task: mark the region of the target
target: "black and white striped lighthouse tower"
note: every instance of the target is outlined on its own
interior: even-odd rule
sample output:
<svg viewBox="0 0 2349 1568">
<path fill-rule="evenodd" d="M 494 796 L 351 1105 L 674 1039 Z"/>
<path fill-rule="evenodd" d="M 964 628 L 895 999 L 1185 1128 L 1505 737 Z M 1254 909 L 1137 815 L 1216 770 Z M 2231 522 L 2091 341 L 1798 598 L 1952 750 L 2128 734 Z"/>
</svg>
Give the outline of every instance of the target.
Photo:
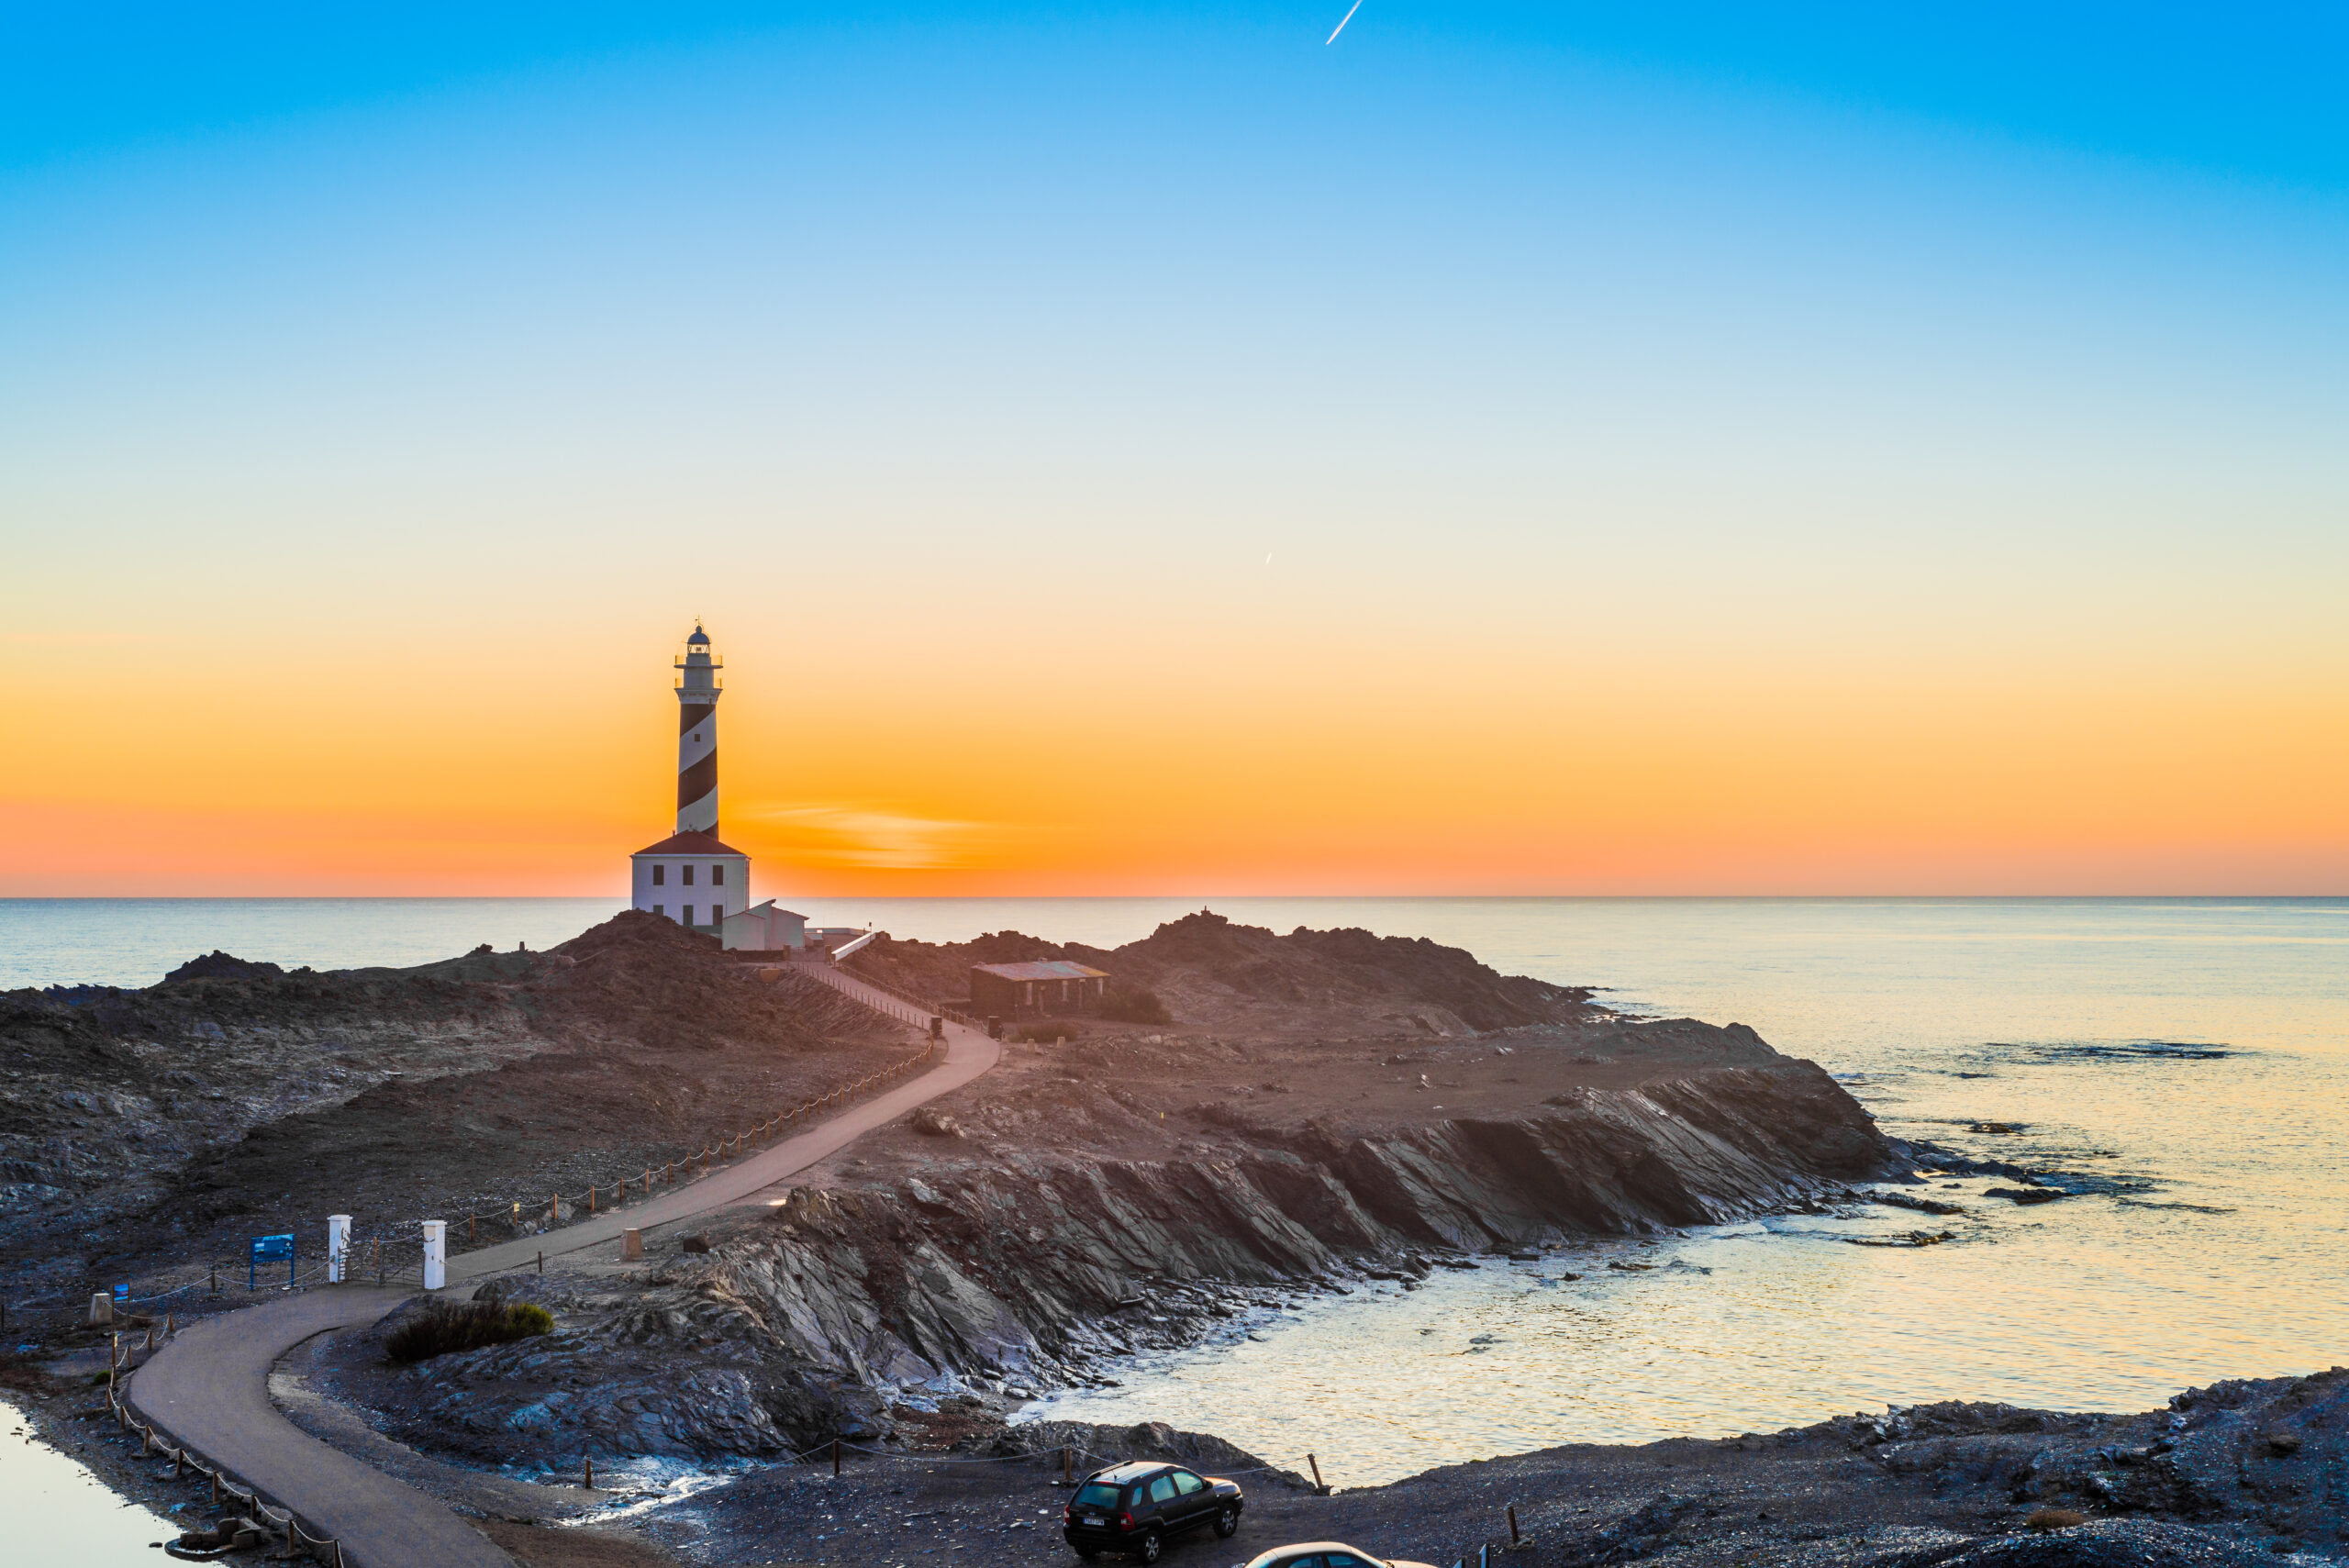
<svg viewBox="0 0 2349 1568">
<path fill-rule="evenodd" d="M 676 831 L 716 834 L 718 826 L 718 761 L 715 711 L 720 695 L 722 662 L 714 656 L 707 632 L 697 624 L 675 664 L 680 716 Z"/>
</svg>

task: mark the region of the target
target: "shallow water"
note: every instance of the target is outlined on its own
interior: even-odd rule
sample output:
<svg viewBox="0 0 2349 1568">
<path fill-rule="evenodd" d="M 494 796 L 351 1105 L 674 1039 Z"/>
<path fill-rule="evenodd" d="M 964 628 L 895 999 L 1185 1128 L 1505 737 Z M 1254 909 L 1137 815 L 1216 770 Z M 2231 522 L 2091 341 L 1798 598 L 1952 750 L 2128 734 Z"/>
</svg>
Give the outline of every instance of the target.
<svg viewBox="0 0 2349 1568">
<path fill-rule="evenodd" d="M 9 1561 L 23 1564 L 70 1563 L 95 1568 L 145 1568 L 167 1559 L 151 1543 L 176 1538 L 182 1527 L 112 1493 L 77 1461 L 33 1439 L 24 1417 L 15 1406 L 0 1401 L 6 1426 L 0 1433 L 0 1505 L 8 1518 Z"/>
<path fill-rule="evenodd" d="M 1605 999 L 1624 1008 L 1752 1024 L 1782 1051 L 1826 1064 L 1897 1133 L 1931 1137 L 1977 1153 L 2098 1176 L 2103 1192 L 2028 1210 L 1952 1193 L 1974 1213 L 1948 1222 L 1888 1209 L 1856 1222 L 1799 1218 L 1533 1266 L 1500 1266 L 1315 1305 L 1246 1339 L 1144 1369 L 1123 1388 L 1056 1401 L 1043 1413 L 1207 1428 L 1290 1465 L 1310 1450 L 1341 1484 L 1367 1484 L 1436 1464 L 1554 1443 L 1766 1429 L 1884 1403 L 1960 1396 L 2081 1408 L 2144 1408 L 2195 1382 L 2311 1371 L 2349 1360 L 2349 1303 L 2337 1286 L 2349 1225 L 2349 1177 L 2339 1138 L 2349 1106 L 2349 900 L 1216 900 L 1219 912 L 1272 927 L 1352 925 L 1464 946 L 1501 970 L 1610 988 Z M 327 966 L 421 962 L 478 944 L 550 946 L 614 906 L 593 900 L 0 902 L 0 984 L 147 983 L 196 951 Z M 942 940 L 1005 928 L 1108 947 L 1202 904 L 1198 899 L 798 901 L 814 919 Z M 1945 1228 L 1960 1240 L 1920 1250 L 1854 1247 L 1842 1233 Z M 1631 1274 L 1602 1267 L 1610 1258 L 1686 1264 Z M 1573 1284 L 1537 1282 L 1564 1266 L 1589 1277 Z M 2013 1134 L 1969 1132 L 1976 1121 L 2016 1125 Z"/>
<path fill-rule="evenodd" d="M 2349 1307 L 2338 1287 L 2349 1188 L 2338 1139 L 2349 1104 L 2349 906 L 2340 902 L 1837 902 L 1641 906 L 1513 911 L 1487 926 L 1478 950 L 1506 968 L 1609 982 L 1625 1006 L 1753 1023 L 1780 1049 L 1829 1065 L 1892 1131 L 2093 1177 L 2106 1191 L 2027 1210 L 1974 1195 L 1987 1181 L 1941 1193 L 1971 1211 L 1949 1222 L 1887 1208 L 1853 1223 L 1804 1218 L 1696 1233 L 1657 1248 L 1604 1246 L 1561 1264 L 1499 1266 L 1317 1306 L 1244 1341 L 1141 1367 L 1123 1388 L 1052 1400 L 1037 1415 L 1209 1429 L 1287 1464 L 1314 1451 L 1334 1480 L 1364 1485 L 1440 1464 L 1556 1443 L 1765 1430 L 1883 1404 L 1963 1397 L 2072 1408 L 2146 1409 L 2193 1383 L 2313 1371 L 2349 1360 Z M 1843 1237 L 1949 1229 L 1958 1240 L 1923 1249 L 1862 1248 Z M 1607 1270 L 1613 1260 L 1678 1262 L 1650 1273 Z M 1969 1131 L 1977 1121 L 2019 1126 L 2011 1135 Z M 1540 1284 L 1564 1268 L 1586 1275 L 1579 1284 Z"/>
</svg>

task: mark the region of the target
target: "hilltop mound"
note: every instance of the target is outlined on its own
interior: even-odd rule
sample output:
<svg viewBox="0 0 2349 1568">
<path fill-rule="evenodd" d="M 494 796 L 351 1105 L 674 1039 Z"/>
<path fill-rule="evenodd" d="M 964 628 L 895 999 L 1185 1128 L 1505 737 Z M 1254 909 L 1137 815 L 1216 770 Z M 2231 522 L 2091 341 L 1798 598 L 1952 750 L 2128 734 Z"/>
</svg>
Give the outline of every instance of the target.
<svg viewBox="0 0 2349 1568">
<path fill-rule="evenodd" d="M 166 974 L 163 984 L 199 979 L 252 979 L 278 975 L 284 973 L 281 966 L 271 962 L 241 960 L 217 949 L 210 953 L 190 960 Z"/>
<path fill-rule="evenodd" d="M 1586 990 L 1497 972 L 1467 951 L 1422 939 L 1385 938 L 1359 929 L 1298 929 L 1283 935 L 1203 911 L 1161 926 L 1149 937 L 1110 951 L 1048 941 L 1014 931 L 993 932 L 965 943 L 941 944 L 882 938 L 847 961 L 849 966 L 919 995 L 945 1001 L 968 995 L 968 968 L 980 963 L 1068 959 L 1108 971 L 1119 984 L 1148 988 L 1169 1005 L 1177 1025 L 1268 1034 L 1464 1035 L 1517 1027 L 1579 1024 L 1596 1016 Z"/>
</svg>

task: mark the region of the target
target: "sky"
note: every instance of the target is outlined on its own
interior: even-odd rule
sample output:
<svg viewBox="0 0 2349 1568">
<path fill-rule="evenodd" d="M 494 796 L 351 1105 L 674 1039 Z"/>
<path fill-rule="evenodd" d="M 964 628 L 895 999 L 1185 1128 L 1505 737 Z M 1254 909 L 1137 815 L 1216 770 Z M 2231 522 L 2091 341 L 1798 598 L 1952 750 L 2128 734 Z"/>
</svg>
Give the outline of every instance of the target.
<svg viewBox="0 0 2349 1568">
<path fill-rule="evenodd" d="M 755 857 L 754 895 L 1162 893 L 2341 894 L 2349 881 L 2349 17 L 2312 6 L 1364 4 L 1333 44 L 1343 6 L 736 5 L 83 6 L 16 16 L 0 83 L 0 895 L 608 893 L 674 813 L 674 656 L 698 617 L 728 664 L 719 717 L 723 833 Z"/>
</svg>

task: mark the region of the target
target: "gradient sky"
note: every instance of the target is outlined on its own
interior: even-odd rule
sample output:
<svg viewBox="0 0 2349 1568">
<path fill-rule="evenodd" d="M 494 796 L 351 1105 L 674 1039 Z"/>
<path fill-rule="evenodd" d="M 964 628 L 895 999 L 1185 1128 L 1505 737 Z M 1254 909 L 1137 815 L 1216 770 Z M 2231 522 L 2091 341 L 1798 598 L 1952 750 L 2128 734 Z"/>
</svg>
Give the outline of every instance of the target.
<svg viewBox="0 0 2349 1568">
<path fill-rule="evenodd" d="M 757 892 L 2343 892 L 2349 877 L 2349 24 L 2336 8 L 1365 4 L 1333 48 L 1341 4 L 1123 7 L 780 5 L 58 7 L 14 17 L 0 79 L 0 894 L 612 893 L 672 812 L 674 646 L 704 616 L 730 667 L 721 719 L 725 832 L 758 857 Z"/>
</svg>

